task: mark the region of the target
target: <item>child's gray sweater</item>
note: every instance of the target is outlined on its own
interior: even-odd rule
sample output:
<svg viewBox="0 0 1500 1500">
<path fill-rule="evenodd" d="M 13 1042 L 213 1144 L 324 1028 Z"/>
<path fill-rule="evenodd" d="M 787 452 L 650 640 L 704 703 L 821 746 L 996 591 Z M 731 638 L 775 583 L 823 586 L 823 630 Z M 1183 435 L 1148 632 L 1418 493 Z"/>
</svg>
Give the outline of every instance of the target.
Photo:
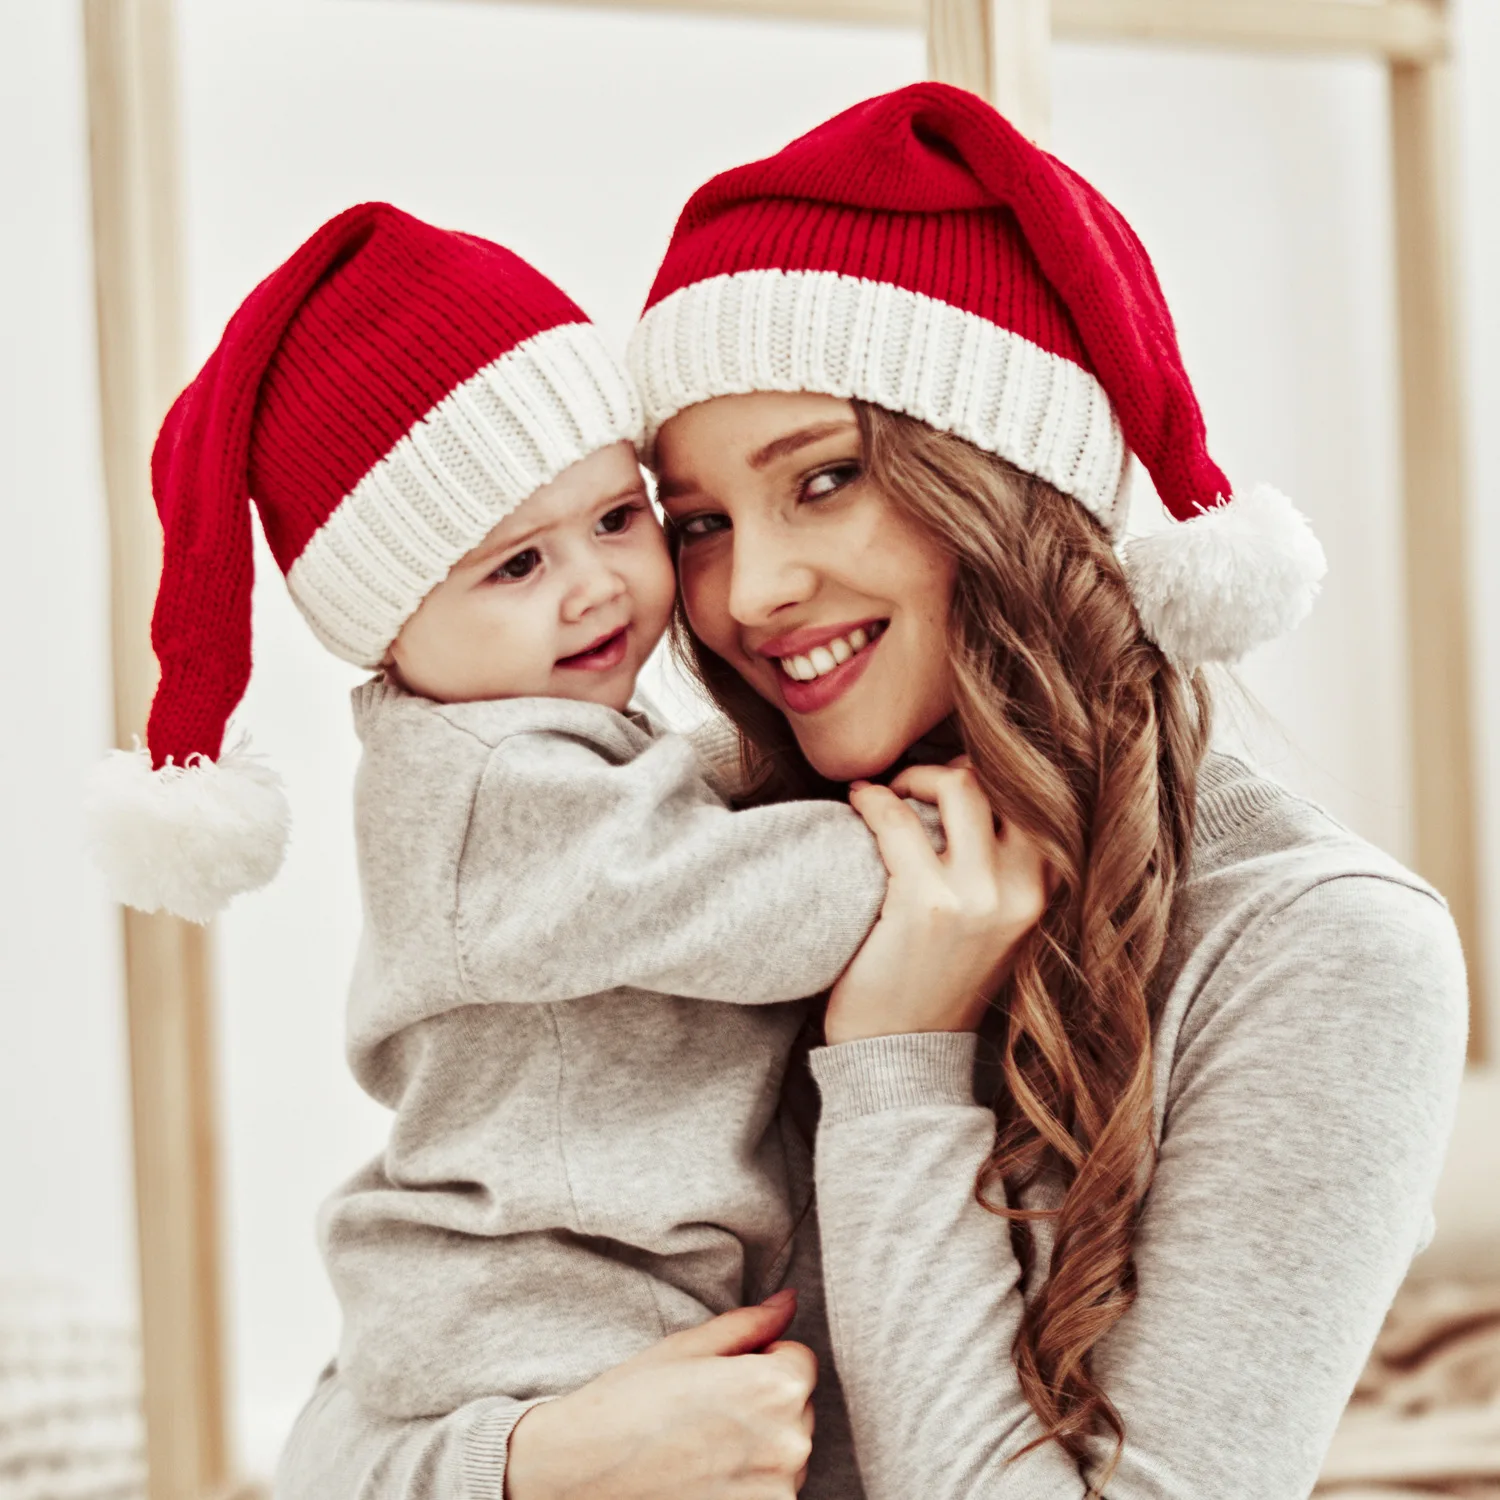
<svg viewBox="0 0 1500 1500">
<path fill-rule="evenodd" d="M 499 1389 L 529 1398 L 571 1389 L 664 1336 L 771 1291 L 784 1274 L 794 1231 L 783 1148 L 772 1124 L 789 1049 L 805 1014 L 800 999 L 830 986 L 875 921 L 885 876 L 866 827 L 847 805 L 804 802 L 731 813 L 687 741 L 593 703 L 536 698 L 442 706 L 376 678 L 352 695 L 364 752 L 356 786 L 356 830 L 366 924 L 348 1006 L 349 1057 L 361 1086 L 396 1112 L 387 1149 L 340 1190 L 323 1212 L 324 1254 L 345 1315 L 340 1364 L 367 1406 L 396 1417 L 444 1412 Z"/>
<path fill-rule="evenodd" d="M 1222 756 L 1204 766 L 1192 866 L 1177 897 L 1163 970 L 1154 1077 L 1160 1161 L 1134 1244 L 1140 1298 L 1099 1346 L 1096 1372 L 1128 1428 L 1124 1460 L 1108 1500 L 1303 1500 L 1397 1285 L 1425 1234 L 1463 1066 L 1467 998 L 1459 943 L 1443 903 L 1421 881 L 1314 807 Z M 816 1179 L 817 1212 L 802 1221 L 788 1278 L 802 1292 L 792 1332 L 821 1356 L 814 1450 L 804 1500 L 1082 1500 L 1084 1475 L 1054 1444 L 1006 1464 L 1040 1429 L 1021 1392 L 1010 1354 L 1025 1295 L 1007 1224 L 974 1201 L 974 1177 L 993 1142 L 994 1025 L 977 1039 L 963 1034 L 892 1036 L 811 1051 L 821 1113 L 806 1068 L 794 1057 L 779 1118 L 795 1184 Z M 341 1373 L 330 1366 L 297 1423 L 278 1474 L 277 1500 L 500 1500 L 507 1435 L 525 1406 L 499 1391 L 439 1419 L 391 1423 L 361 1408 Z"/>
</svg>

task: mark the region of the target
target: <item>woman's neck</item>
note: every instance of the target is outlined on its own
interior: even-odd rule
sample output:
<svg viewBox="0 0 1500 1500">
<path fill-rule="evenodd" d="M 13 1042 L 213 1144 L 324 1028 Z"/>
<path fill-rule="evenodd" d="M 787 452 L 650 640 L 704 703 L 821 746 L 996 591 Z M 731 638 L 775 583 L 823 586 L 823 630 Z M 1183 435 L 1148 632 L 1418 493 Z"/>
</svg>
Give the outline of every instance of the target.
<svg viewBox="0 0 1500 1500">
<path fill-rule="evenodd" d="M 911 745 L 888 770 L 876 779 L 883 783 L 891 779 L 909 765 L 945 764 L 964 753 L 966 749 L 957 720 L 956 715 L 950 715 Z"/>
</svg>

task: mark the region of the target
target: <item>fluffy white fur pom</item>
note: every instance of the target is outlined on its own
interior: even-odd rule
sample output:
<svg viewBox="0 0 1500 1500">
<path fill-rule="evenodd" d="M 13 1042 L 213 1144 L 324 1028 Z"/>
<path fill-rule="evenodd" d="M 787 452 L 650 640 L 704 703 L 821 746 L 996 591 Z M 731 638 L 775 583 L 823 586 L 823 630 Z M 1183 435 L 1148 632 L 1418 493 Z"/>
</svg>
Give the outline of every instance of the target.
<svg viewBox="0 0 1500 1500">
<path fill-rule="evenodd" d="M 85 800 L 85 820 L 94 854 L 116 899 L 143 912 L 164 910 L 197 923 L 207 922 L 236 895 L 269 884 L 282 864 L 291 816 L 278 775 L 240 746 L 213 762 L 201 759 L 155 770 L 145 749 L 115 750 L 91 774 Z"/>
<path fill-rule="evenodd" d="M 1262 484 L 1249 494 L 1158 533 L 1130 541 L 1124 551 L 1124 567 L 1145 631 L 1174 662 L 1188 667 L 1211 661 L 1234 661 L 1254 647 L 1291 631 L 1309 612 L 1327 568 L 1324 552 L 1306 519 L 1281 492 Z"/>
</svg>

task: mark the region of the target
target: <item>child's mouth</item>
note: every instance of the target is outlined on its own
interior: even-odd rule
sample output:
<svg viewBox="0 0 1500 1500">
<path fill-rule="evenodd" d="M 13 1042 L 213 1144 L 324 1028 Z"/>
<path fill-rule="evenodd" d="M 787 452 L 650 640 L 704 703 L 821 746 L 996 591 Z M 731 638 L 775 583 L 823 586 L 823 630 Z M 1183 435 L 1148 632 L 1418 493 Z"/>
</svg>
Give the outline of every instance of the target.
<svg viewBox="0 0 1500 1500">
<path fill-rule="evenodd" d="M 556 666 L 561 669 L 595 671 L 607 671 L 620 664 L 626 653 L 629 626 L 625 626 L 600 639 L 584 651 L 558 660 Z"/>
</svg>

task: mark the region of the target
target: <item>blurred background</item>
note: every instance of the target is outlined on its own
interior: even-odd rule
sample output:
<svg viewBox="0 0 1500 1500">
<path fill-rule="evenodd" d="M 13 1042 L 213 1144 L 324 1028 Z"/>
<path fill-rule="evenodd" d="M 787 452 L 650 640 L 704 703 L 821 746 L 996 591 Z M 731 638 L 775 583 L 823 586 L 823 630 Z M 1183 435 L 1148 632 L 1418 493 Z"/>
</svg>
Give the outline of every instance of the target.
<svg viewBox="0 0 1500 1500">
<path fill-rule="evenodd" d="M 386 198 L 428 219 L 504 241 L 558 279 L 622 348 L 678 209 L 695 186 L 722 167 L 766 153 L 850 102 L 924 76 L 923 36 L 912 29 L 428 0 L 177 0 L 189 367 L 196 370 L 244 293 L 325 218 L 359 199 Z M 1411 857 L 1389 127 L 1385 68 L 1367 61 L 1059 42 L 1053 50 L 1053 148 L 1121 206 L 1156 259 L 1221 465 L 1239 483 L 1271 479 L 1311 515 L 1332 563 L 1324 598 L 1300 632 L 1251 658 L 1241 674 L 1255 701 L 1227 726 L 1269 770 L 1399 857 Z M 0 0 L 0 505 L 11 563 L 0 597 L 5 689 L 0 747 L 0 1283 L 70 1288 L 107 1326 L 129 1330 L 136 1276 L 119 918 L 80 849 L 79 781 L 111 740 L 107 543 L 101 469 L 82 27 L 79 6 L 59 0 Z M 345 1074 L 341 1012 L 359 921 L 348 813 L 355 747 L 345 695 L 358 676 L 316 647 L 269 564 L 256 594 L 256 674 L 239 719 L 286 777 L 295 821 L 284 874 L 217 924 L 215 1023 L 232 1440 L 247 1469 L 264 1474 L 336 1338 L 337 1314 L 312 1240 L 315 1205 L 383 1140 L 383 1116 Z M 1488 584 L 1500 555 L 1500 4 L 1457 0 L 1459 269 L 1467 392 L 1477 733 L 1488 950 L 1500 955 L 1500 594 Z M 1488 1213 L 1500 1190 L 1482 1171 L 1461 1192 Z"/>
</svg>

